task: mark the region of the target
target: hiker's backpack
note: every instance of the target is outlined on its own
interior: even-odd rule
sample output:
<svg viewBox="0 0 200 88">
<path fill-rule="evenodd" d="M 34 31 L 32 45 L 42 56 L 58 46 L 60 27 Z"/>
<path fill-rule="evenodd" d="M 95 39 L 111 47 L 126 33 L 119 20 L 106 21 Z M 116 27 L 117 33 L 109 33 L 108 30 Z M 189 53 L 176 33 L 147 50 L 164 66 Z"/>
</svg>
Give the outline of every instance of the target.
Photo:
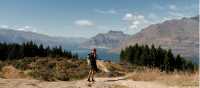
<svg viewBox="0 0 200 88">
<path fill-rule="evenodd" d="M 88 54 L 88 56 L 86 58 L 88 65 L 90 65 L 90 54 Z"/>
</svg>

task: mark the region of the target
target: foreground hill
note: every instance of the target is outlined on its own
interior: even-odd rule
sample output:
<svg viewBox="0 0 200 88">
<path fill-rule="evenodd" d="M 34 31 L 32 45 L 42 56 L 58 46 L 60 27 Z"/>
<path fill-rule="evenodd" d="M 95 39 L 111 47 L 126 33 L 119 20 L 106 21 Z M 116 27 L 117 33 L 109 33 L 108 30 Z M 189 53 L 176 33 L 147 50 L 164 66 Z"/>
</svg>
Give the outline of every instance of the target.
<svg viewBox="0 0 200 88">
<path fill-rule="evenodd" d="M 107 33 L 101 33 L 93 37 L 87 41 L 82 44 L 81 47 L 86 48 L 91 48 L 95 47 L 100 48 L 115 48 L 119 46 L 122 42 L 122 41 L 126 40 L 129 36 L 129 35 L 122 33 L 124 32 L 118 31 L 110 31 Z"/>
<path fill-rule="evenodd" d="M 89 67 L 86 60 L 80 59 L 71 58 L 65 57 L 25 57 L 20 59 L 14 60 L 9 60 L 1 61 L 0 59 L 0 78 L 6 78 L 10 79 L 17 78 L 31 78 L 40 80 L 51 81 L 58 81 L 56 80 L 66 81 L 82 79 L 87 77 L 89 71 Z M 123 67 L 118 64 L 117 64 L 110 62 L 97 60 L 97 65 L 99 70 L 97 74 L 96 75 L 100 77 L 114 77 L 122 75 L 124 75 L 126 71 Z"/>
<path fill-rule="evenodd" d="M 156 47 L 160 46 L 167 49 L 172 49 L 173 53 L 177 54 L 181 54 L 183 56 L 191 58 L 198 60 L 199 41 L 199 34 L 198 28 L 199 20 L 199 16 L 195 16 L 197 17 L 186 18 L 170 20 L 166 21 L 162 23 L 150 25 L 150 26 L 144 29 L 140 32 L 130 37 L 125 41 L 123 43 L 119 48 L 112 49 L 111 51 L 119 51 L 130 45 L 135 45 L 136 43 L 141 44 L 149 44 L 147 45 L 155 44 Z"/>
<path fill-rule="evenodd" d="M 162 72 L 158 69 L 151 69 L 144 67 L 127 67 L 116 63 L 100 61 L 97 61 L 97 65 L 100 70 L 96 75 L 96 83 L 90 83 L 86 80 L 89 70 L 87 64 L 85 60 L 72 59 L 59 57 L 61 58 L 39 57 L 26 58 L 18 60 L 6 61 L 0 61 L 0 88 L 90 88 L 88 87 L 95 88 L 198 88 L 199 84 L 198 79 L 198 71 L 194 73 L 187 73 L 189 72 L 179 73 L 177 72 L 168 74 L 164 72 Z"/>
<path fill-rule="evenodd" d="M 11 29 L 0 28 L 0 42 L 15 43 L 22 43 L 30 41 L 32 41 L 38 44 L 42 44 L 46 46 L 57 46 L 61 45 L 63 48 L 67 48 L 69 49 L 73 48 L 78 47 L 80 43 L 86 40 L 87 39 L 81 38 L 70 38 L 58 37 L 54 37 L 46 35 L 33 32 L 23 31 L 19 31 Z"/>
</svg>

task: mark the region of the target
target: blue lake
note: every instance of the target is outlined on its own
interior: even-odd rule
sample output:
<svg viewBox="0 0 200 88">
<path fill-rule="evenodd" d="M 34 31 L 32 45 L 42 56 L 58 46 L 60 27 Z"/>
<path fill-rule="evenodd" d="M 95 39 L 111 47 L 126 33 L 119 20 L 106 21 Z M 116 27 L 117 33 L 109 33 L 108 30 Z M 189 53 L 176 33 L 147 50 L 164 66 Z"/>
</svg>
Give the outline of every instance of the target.
<svg viewBox="0 0 200 88">
<path fill-rule="evenodd" d="M 108 49 L 104 49 L 98 48 L 97 51 L 98 59 L 105 60 L 109 60 L 114 62 L 118 62 L 120 57 L 119 58 L 119 53 L 112 53 L 108 52 Z M 85 59 L 90 52 L 90 49 L 86 49 L 80 48 L 82 49 L 75 49 L 70 51 L 73 53 L 77 53 L 78 54 L 80 58 Z"/>
</svg>

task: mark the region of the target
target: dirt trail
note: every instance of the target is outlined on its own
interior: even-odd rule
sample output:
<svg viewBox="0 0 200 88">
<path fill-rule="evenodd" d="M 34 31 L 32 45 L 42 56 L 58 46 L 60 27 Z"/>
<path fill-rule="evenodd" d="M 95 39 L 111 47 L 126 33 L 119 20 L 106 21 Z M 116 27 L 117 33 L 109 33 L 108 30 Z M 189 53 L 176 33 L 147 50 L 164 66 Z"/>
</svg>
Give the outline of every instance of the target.
<svg viewBox="0 0 200 88">
<path fill-rule="evenodd" d="M 123 77 L 118 77 L 116 78 L 96 78 L 96 82 L 94 83 L 89 83 L 85 80 L 70 81 L 66 81 L 50 82 L 36 80 L 20 79 L 0 79 L 0 88 L 183 88 L 183 87 L 179 87 L 175 86 L 174 87 L 163 84 L 156 82 L 150 82 L 138 81 L 134 81 L 122 78 Z M 186 88 L 195 88 L 196 87 L 185 87 Z M 199 88 L 197 86 L 196 88 Z"/>
<path fill-rule="evenodd" d="M 103 61 L 101 61 L 97 60 L 97 67 L 102 71 L 106 72 L 110 72 Z"/>
</svg>

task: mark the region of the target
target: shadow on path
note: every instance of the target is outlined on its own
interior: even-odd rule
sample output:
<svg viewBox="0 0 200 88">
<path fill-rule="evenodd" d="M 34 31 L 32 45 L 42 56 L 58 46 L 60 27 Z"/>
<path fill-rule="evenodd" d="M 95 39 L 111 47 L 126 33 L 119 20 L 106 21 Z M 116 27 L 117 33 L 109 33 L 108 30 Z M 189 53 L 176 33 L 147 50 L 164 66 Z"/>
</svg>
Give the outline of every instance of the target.
<svg viewBox="0 0 200 88">
<path fill-rule="evenodd" d="M 123 80 L 126 80 L 128 78 L 122 78 L 118 79 L 112 79 L 106 80 L 103 82 L 111 82 Z"/>
</svg>

